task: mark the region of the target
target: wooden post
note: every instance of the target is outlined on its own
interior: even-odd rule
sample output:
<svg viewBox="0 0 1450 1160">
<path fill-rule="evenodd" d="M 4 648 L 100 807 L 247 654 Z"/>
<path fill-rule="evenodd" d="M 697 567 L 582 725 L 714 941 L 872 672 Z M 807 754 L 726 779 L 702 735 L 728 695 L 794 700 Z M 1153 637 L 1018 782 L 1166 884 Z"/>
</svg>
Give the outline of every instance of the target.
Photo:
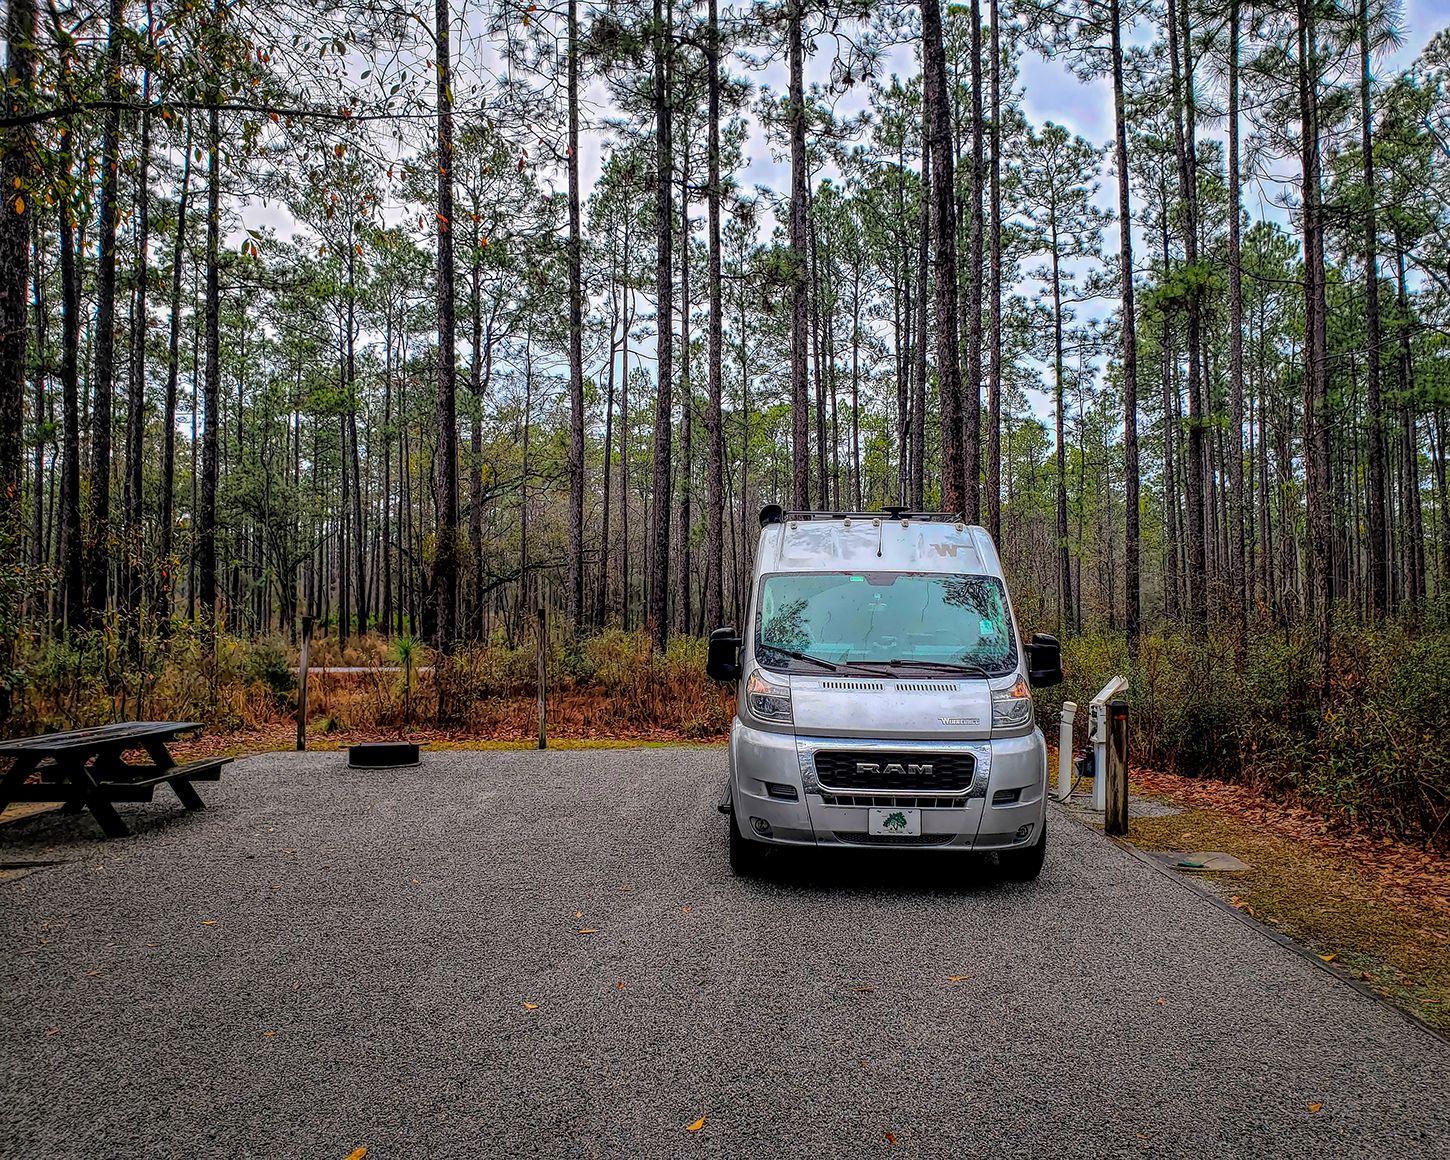
<svg viewBox="0 0 1450 1160">
<path fill-rule="evenodd" d="M 305 752 L 306 746 L 307 696 L 310 639 L 313 623 L 312 616 L 302 616 L 302 633 L 300 650 L 296 746 L 297 752 Z"/>
<path fill-rule="evenodd" d="M 1116 698 L 1107 705 L 1109 739 L 1106 778 L 1106 796 L 1104 822 L 1105 833 L 1112 836 L 1126 836 L 1128 832 L 1128 704 Z"/>
<path fill-rule="evenodd" d="M 540 605 L 537 610 L 537 675 L 538 697 L 538 749 L 542 750 L 547 749 L 546 724 L 546 615 L 544 606 Z"/>
</svg>

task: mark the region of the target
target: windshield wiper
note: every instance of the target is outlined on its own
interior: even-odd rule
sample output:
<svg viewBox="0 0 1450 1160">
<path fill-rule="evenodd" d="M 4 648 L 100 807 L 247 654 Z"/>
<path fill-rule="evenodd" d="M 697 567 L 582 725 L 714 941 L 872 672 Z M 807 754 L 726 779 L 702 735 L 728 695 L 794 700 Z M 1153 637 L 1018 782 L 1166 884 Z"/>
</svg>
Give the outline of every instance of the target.
<svg viewBox="0 0 1450 1160">
<path fill-rule="evenodd" d="M 834 672 L 840 671 L 841 666 L 834 662 L 802 652 L 792 650 L 769 644 L 762 644 L 761 647 L 791 659 L 812 663 Z"/>
<path fill-rule="evenodd" d="M 879 675 L 888 676 L 899 676 L 894 672 L 881 672 L 881 666 L 892 668 L 915 667 L 930 668 L 955 673 L 968 673 L 989 679 L 994 675 L 983 667 L 975 664 L 924 659 L 893 659 L 888 661 L 876 662 L 847 660 L 843 663 L 852 668 L 870 665 L 878 666 L 874 671 Z"/>
<path fill-rule="evenodd" d="M 923 659 L 917 660 L 909 660 L 891 661 L 892 664 L 924 666 L 958 672 L 973 673 L 985 678 L 989 678 L 993 675 L 983 666 L 973 663 L 929 660 Z"/>
</svg>

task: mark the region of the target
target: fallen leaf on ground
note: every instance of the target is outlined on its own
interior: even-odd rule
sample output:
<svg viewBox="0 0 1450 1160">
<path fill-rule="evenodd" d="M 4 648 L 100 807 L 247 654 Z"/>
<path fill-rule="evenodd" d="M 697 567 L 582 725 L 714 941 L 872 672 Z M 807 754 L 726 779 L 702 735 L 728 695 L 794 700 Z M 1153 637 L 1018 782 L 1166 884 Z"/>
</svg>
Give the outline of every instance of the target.
<svg viewBox="0 0 1450 1160">
<path fill-rule="evenodd" d="M 368 1150 L 366 1146 L 360 1146 L 348 1155 L 344 1160 L 363 1160 L 367 1154 Z"/>
<path fill-rule="evenodd" d="M 530 1011 L 538 1009 L 539 1005 L 538 1003 L 523 1002 L 522 1006 L 526 1010 Z"/>
<path fill-rule="evenodd" d="M 682 905 L 681 909 L 683 913 L 690 913 L 692 910 L 692 906 L 688 905 Z"/>
<path fill-rule="evenodd" d="M 955 983 L 972 979 L 973 975 L 956 975 L 952 976 L 948 976 L 947 981 Z"/>
<path fill-rule="evenodd" d="M 859 986 L 853 989 L 859 994 L 870 993 L 874 992 L 875 988 L 871 986 Z"/>
<path fill-rule="evenodd" d="M 1316 1102 L 1316 1103 L 1308 1103 L 1308 1110 L 1313 1113 L 1319 1113 L 1322 1109 L 1322 1104 Z"/>
<path fill-rule="evenodd" d="M 885 1139 L 888 1144 L 894 1146 L 897 1142 L 897 1138 L 891 1131 L 887 1131 L 883 1134 Z"/>
<path fill-rule="evenodd" d="M 1337 953 L 1331 953 L 1327 954 L 1321 954 L 1318 956 L 1323 962 L 1330 963 L 1336 961 L 1338 957 Z"/>
<path fill-rule="evenodd" d="M 264 1032 L 264 1037 L 269 1038 L 274 1038 L 277 1033 L 275 1030 L 268 1030 Z"/>
<path fill-rule="evenodd" d="M 699 1119 L 686 1126 L 685 1130 L 691 1132 L 699 1132 L 703 1127 L 706 1119 L 702 1115 Z"/>
<path fill-rule="evenodd" d="M 581 934 L 590 934 L 599 933 L 598 929 L 594 928 L 583 928 L 577 932 Z"/>
<path fill-rule="evenodd" d="M 583 918 L 583 912 L 581 911 L 575 911 L 575 918 Z"/>
<path fill-rule="evenodd" d="M 217 924 L 217 920 L 206 920 L 202 922 L 202 926 L 211 926 Z"/>
<path fill-rule="evenodd" d="M 618 980 L 614 985 L 615 989 L 620 990 L 625 989 L 625 984 L 623 980 Z"/>
</svg>

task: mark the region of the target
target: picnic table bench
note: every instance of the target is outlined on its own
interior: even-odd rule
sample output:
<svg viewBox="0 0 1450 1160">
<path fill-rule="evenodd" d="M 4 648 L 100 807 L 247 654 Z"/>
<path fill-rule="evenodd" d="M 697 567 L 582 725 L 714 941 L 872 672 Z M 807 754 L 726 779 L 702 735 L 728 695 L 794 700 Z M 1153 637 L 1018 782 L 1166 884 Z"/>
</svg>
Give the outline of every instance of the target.
<svg viewBox="0 0 1450 1160">
<path fill-rule="evenodd" d="M 0 812 L 12 802 L 63 802 L 63 812 L 78 813 L 88 808 L 108 838 L 130 833 L 112 805 L 116 802 L 151 801 L 156 785 L 168 784 L 187 810 L 201 809 L 204 805 L 192 782 L 220 780 L 221 768 L 232 759 L 214 756 L 178 765 L 167 746 L 181 736 L 201 730 L 200 722 L 124 722 L 0 742 L 0 758 L 10 758 L 11 765 L 0 780 Z M 135 764 L 126 760 L 126 753 L 143 750 L 150 760 Z M 39 783 L 31 782 L 32 775 L 39 775 Z"/>
</svg>

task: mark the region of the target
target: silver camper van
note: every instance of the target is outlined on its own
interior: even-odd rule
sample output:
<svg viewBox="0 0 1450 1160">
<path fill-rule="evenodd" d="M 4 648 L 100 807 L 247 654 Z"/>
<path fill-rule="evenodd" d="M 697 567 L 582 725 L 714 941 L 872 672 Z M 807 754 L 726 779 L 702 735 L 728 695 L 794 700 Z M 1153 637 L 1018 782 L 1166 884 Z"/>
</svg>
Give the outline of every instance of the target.
<svg viewBox="0 0 1450 1160">
<path fill-rule="evenodd" d="M 786 512 L 774 505 L 765 507 L 744 631 L 720 627 L 709 640 L 708 675 L 738 685 L 738 706 L 729 741 L 729 782 L 720 807 L 730 817 L 730 857 L 736 873 L 754 874 L 773 847 L 825 847 L 994 852 L 1006 877 L 1029 880 L 1039 875 L 1046 853 L 1047 752 L 1032 704 L 1031 687 L 1057 684 L 1062 678 L 1059 642 L 1043 633 L 1021 643 L 997 551 L 987 532 L 954 515 L 889 509 L 879 513 Z"/>
</svg>

